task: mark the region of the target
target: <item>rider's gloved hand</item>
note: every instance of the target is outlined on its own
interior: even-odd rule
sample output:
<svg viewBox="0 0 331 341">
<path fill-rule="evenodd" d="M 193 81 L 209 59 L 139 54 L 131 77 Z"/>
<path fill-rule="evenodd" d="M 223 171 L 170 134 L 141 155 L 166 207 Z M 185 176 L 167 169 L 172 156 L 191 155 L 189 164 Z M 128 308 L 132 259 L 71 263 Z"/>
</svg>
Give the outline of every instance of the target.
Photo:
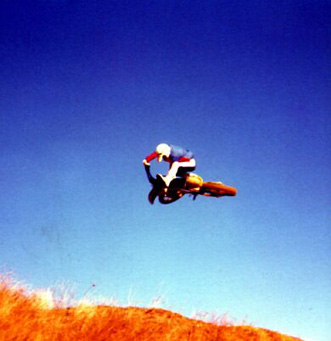
<svg viewBox="0 0 331 341">
<path fill-rule="evenodd" d="M 150 166 L 150 163 L 145 159 L 144 158 L 143 163 L 145 166 Z"/>
</svg>

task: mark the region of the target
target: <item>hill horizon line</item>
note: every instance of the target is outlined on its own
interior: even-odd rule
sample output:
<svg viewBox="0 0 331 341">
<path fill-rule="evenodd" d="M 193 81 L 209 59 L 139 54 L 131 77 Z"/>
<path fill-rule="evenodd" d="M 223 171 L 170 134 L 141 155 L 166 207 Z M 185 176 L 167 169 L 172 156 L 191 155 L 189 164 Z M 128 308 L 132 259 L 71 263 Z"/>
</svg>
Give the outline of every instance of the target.
<svg viewBox="0 0 331 341">
<path fill-rule="evenodd" d="M 163 308 L 149 307 L 138 307 L 132 306 L 122 307 L 105 304 L 94 305 L 83 300 L 75 306 L 63 306 L 64 300 L 55 301 L 48 290 L 27 292 L 27 289 L 3 276 L 0 276 L 0 340 L 62 340 L 113 340 L 119 341 L 140 340 L 159 341 L 163 340 L 180 341 L 186 340 L 193 341 L 245 341 L 249 340 L 278 341 L 304 341 L 300 339 L 274 331 L 249 325 L 236 326 L 223 319 L 217 319 L 207 322 L 197 318 L 190 318 Z"/>
</svg>

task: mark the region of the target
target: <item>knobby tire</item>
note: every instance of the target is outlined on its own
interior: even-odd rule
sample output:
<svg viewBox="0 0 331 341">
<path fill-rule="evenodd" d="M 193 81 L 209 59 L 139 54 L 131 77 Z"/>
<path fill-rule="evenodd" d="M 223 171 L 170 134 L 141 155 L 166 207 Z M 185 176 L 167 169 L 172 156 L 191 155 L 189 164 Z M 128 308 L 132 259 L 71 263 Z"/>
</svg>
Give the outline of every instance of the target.
<svg viewBox="0 0 331 341">
<path fill-rule="evenodd" d="M 180 199 L 183 195 L 183 193 L 179 192 L 178 192 L 177 193 L 171 196 L 164 195 L 164 196 L 159 195 L 159 202 L 162 204 L 169 204 L 174 202 Z"/>
</svg>

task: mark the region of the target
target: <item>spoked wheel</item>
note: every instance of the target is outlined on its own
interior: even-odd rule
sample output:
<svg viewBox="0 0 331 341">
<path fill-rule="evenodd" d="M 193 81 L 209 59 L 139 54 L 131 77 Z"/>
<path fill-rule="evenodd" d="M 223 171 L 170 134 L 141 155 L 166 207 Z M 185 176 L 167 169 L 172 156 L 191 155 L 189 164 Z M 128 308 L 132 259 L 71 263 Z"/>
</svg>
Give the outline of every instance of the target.
<svg viewBox="0 0 331 341">
<path fill-rule="evenodd" d="M 163 195 L 159 195 L 159 202 L 163 204 L 169 204 L 174 202 L 180 199 L 180 198 L 185 194 L 179 191 L 176 192 L 172 191 L 171 194 L 171 196 L 166 195 L 168 194 Z"/>
<path fill-rule="evenodd" d="M 209 196 L 219 197 L 224 196 L 235 196 L 237 192 L 237 190 L 233 187 L 228 186 L 220 182 L 204 182 L 201 188 L 201 193 L 202 191 L 204 195 Z"/>
</svg>

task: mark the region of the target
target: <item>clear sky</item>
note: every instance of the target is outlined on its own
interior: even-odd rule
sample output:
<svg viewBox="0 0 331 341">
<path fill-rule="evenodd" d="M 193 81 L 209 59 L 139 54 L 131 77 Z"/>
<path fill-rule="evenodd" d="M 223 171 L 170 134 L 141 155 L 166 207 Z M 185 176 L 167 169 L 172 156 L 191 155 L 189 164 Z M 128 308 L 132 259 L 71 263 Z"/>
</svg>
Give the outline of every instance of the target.
<svg viewBox="0 0 331 341">
<path fill-rule="evenodd" d="M 330 25 L 331 3 L 323 0 L 272 1 L 162 1 L 108 1 L 45 0 L 29 1 L 2 0 L 0 6 L 0 182 L 0 265 L 36 288 L 46 288 L 62 281 L 74 283 L 78 299 L 95 283 L 88 297 L 114 298 L 124 305 L 130 303 L 145 307 L 161 295 L 164 308 L 189 316 L 196 312 L 225 313 L 241 322 L 245 317 L 249 323 L 315 341 L 328 341 L 331 317 L 330 146 Z M 146 197 L 150 189 L 141 161 L 161 142 L 168 142 L 191 149 L 196 155 L 198 173 L 206 180 L 222 181 L 238 189 L 238 197 L 218 199 L 201 197 L 194 201 L 187 197 L 171 205 L 149 204 Z M 165 172 L 167 165 L 152 163 L 152 172 Z"/>
</svg>

